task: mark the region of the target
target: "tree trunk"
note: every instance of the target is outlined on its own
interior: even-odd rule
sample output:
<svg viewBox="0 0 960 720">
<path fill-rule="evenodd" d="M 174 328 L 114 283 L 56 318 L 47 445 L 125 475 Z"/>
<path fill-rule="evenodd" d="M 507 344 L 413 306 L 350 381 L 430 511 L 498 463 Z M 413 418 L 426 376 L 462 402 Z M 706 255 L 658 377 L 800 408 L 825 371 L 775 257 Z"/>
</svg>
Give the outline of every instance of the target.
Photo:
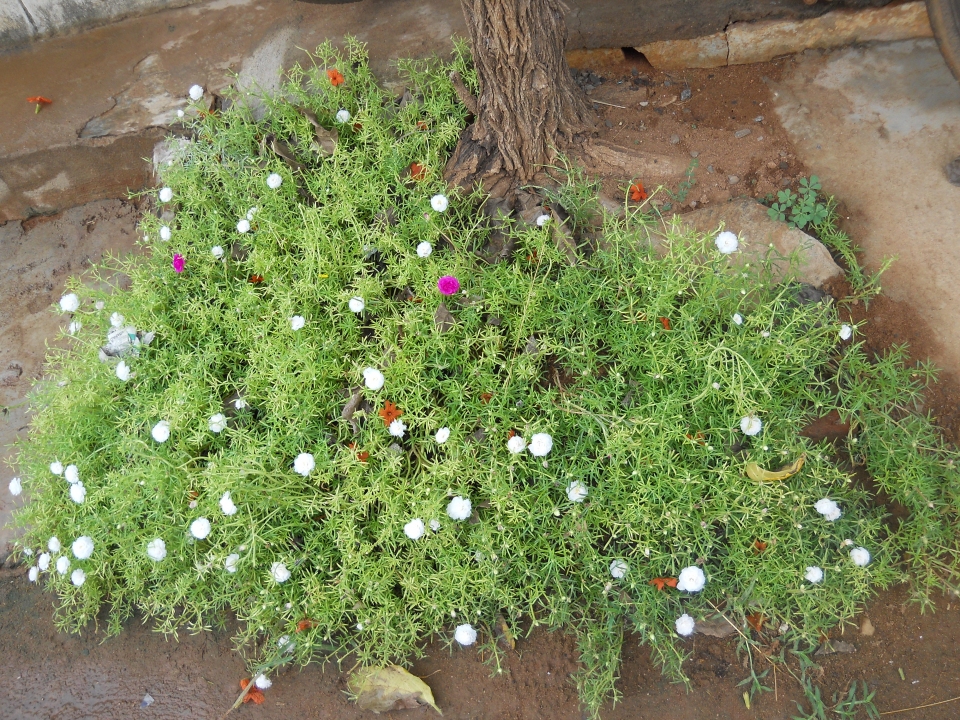
<svg viewBox="0 0 960 720">
<path fill-rule="evenodd" d="M 565 56 L 566 26 L 558 0 L 461 0 L 470 36 L 480 89 L 475 122 L 465 130 L 446 168 L 445 177 L 451 184 L 468 187 L 480 182 L 489 194 L 502 197 L 518 183 L 530 180 L 541 167 L 555 158 L 557 150 L 570 146 L 578 132 L 594 124 L 585 97 L 573 81 Z M 463 98 L 466 88 L 457 88 Z"/>
</svg>

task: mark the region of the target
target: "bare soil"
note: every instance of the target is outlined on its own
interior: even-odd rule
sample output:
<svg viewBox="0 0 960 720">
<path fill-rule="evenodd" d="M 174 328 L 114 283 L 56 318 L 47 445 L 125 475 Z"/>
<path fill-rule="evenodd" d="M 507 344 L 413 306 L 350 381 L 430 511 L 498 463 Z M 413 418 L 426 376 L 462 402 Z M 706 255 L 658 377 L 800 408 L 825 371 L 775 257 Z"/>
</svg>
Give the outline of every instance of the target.
<svg viewBox="0 0 960 720">
<path fill-rule="evenodd" d="M 232 621 L 206 632 L 166 639 L 136 618 L 127 623 L 122 635 L 107 639 L 93 626 L 77 636 L 56 631 L 52 597 L 26 581 L 25 569 L 8 565 L 0 571 L 0 666 L 5 670 L 0 689 L 0 715 L 9 719 L 219 718 L 236 699 L 245 666 L 231 645 Z M 724 201 L 737 194 L 761 196 L 807 173 L 775 116 L 764 77 L 779 79 L 782 63 L 665 74 L 654 71 L 639 57 L 589 69 L 606 80 L 590 93 L 600 115 L 599 138 L 647 152 L 698 161 L 695 185 L 680 203 L 684 209 Z M 3 226 L 4 295 L 0 321 L 3 367 L 14 361 L 21 365 L 16 378 L 3 386 L 5 404 L 21 400 L 32 378 L 39 378 L 44 339 L 51 336 L 56 320 L 40 313 L 60 296 L 66 274 L 75 273 L 108 249 L 133 250 L 137 208 L 120 201 L 100 201 L 41 222 Z M 827 701 L 855 680 L 866 680 L 881 711 L 892 711 L 960 697 L 960 598 L 937 598 L 937 613 L 920 614 L 903 587 L 882 592 L 864 610 L 876 633 L 867 637 L 854 625 L 834 632 L 856 648 L 856 653 L 822 656 L 820 685 Z M 435 642 L 425 646 L 425 657 L 413 663 L 412 671 L 428 681 L 446 717 L 502 720 L 583 717 L 570 676 L 577 668 L 575 642 L 569 637 L 536 631 L 521 639 L 500 667 L 472 649 L 453 651 Z M 766 678 L 773 691 L 756 696 L 747 710 L 738 683 L 747 673 L 734 641 L 695 636 L 684 644 L 690 655 L 684 667 L 692 682 L 690 691 L 665 679 L 636 638 L 626 638 L 620 684 L 623 702 L 604 709 L 603 718 L 659 718 L 663 720 L 791 718 L 802 695 L 796 681 L 780 672 Z M 239 718 L 352 718 L 364 715 L 345 698 L 344 675 L 334 664 L 281 671 L 262 706 L 244 705 L 233 714 Z M 853 307 L 855 319 L 868 318 L 866 338 L 875 352 L 906 341 L 918 360 L 937 353 L 919 309 L 881 297 L 867 307 Z M 960 393 L 953 367 L 930 395 L 929 406 L 953 440 L 957 440 Z M 960 717 L 960 701 L 905 712 L 901 717 L 936 720 Z M 15 412 L 0 419 L 5 442 L 24 426 L 26 420 Z M 611 173 L 605 181 L 606 191 L 622 193 L 632 179 Z M 427 717 L 432 709 L 404 711 L 411 717 Z M 149 693 L 155 702 L 140 710 L 141 700 Z M 755 657 L 759 672 L 768 668 L 765 659 Z M 691 90 L 690 100 L 678 99 L 686 86 Z M 18 254 L 6 252 L 14 236 Z M 751 133 L 737 139 L 735 133 L 748 127 Z"/>
</svg>

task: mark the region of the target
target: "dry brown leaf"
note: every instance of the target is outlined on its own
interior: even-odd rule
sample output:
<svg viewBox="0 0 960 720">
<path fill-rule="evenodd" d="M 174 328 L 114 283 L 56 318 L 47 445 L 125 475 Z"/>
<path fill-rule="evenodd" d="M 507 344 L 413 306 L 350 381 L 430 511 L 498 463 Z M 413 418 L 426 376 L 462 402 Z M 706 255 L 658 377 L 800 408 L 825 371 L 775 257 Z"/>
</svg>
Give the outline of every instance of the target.
<svg viewBox="0 0 960 720">
<path fill-rule="evenodd" d="M 506 649 L 515 650 L 515 639 L 505 619 L 502 614 L 498 614 L 495 624 L 495 630 L 497 638 L 499 644 Z"/>
<path fill-rule="evenodd" d="M 435 313 L 434 318 L 435 325 L 440 333 L 445 333 L 453 329 L 455 322 L 455 318 L 446 307 L 445 303 L 441 303 L 438 307 Z"/>
<path fill-rule="evenodd" d="M 795 461 L 786 465 L 775 471 L 769 471 L 762 468 L 755 462 L 750 462 L 746 464 L 745 471 L 748 477 L 757 482 L 773 482 L 785 480 L 801 470 L 805 461 L 805 454 L 801 454 Z"/>
<path fill-rule="evenodd" d="M 712 637 L 723 638 L 730 636 L 736 632 L 736 628 L 724 616 L 713 619 L 695 622 L 695 632 Z"/>
<path fill-rule="evenodd" d="M 436 704 L 430 687 L 419 678 L 397 666 L 391 665 L 383 667 L 372 667 L 362 668 L 354 672 L 348 681 L 348 688 L 358 706 L 364 710 L 369 710 L 377 714 L 393 710 L 418 708 L 422 705 L 430 705 L 442 716 L 442 712 Z"/>
</svg>

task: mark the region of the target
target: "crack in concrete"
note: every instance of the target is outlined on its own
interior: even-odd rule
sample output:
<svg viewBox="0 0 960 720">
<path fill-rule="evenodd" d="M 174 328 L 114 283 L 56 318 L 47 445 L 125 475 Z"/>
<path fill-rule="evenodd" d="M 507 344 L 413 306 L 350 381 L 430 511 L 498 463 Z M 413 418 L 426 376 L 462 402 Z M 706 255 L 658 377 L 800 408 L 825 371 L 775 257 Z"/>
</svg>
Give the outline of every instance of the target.
<svg viewBox="0 0 960 720">
<path fill-rule="evenodd" d="M 35 35 L 39 33 L 39 29 L 36 23 L 23 1 L 24 0 L 18 0 L 18 1 L 26 16 L 31 26 L 33 34 Z"/>
</svg>

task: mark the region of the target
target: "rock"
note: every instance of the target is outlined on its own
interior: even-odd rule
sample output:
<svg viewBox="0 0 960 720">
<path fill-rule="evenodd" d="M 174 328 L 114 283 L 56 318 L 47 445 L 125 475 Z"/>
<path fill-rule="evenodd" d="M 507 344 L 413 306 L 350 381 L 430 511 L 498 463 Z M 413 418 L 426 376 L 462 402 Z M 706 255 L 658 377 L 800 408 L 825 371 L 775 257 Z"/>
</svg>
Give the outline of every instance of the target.
<svg viewBox="0 0 960 720">
<path fill-rule="evenodd" d="M 719 638 L 727 637 L 735 633 L 736 629 L 732 622 L 721 615 L 720 617 L 708 620 L 696 621 L 694 628 L 696 633 Z"/>
<path fill-rule="evenodd" d="M 690 154 L 692 158 L 698 158 L 699 154 L 700 154 L 699 151 L 691 151 Z"/>
<path fill-rule="evenodd" d="M 604 122 L 605 126 L 608 128 L 612 128 L 613 126 L 613 124 L 611 120 L 607 119 Z"/>
<path fill-rule="evenodd" d="M 715 172 L 714 166 L 712 165 L 708 165 L 707 168 L 707 172 L 712 174 L 713 173 Z"/>
<path fill-rule="evenodd" d="M 737 266 L 748 262 L 753 264 L 770 255 L 774 279 L 778 282 L 791 275 L 789 259 L 796 253 L 797 261 L 792 275 L 799 281 L 820 289 L 829 281 L 842 276 L 844 272 L 834 261 L 826 247 L 816 239 L 797 229 L 769 218 L 766 207 L 750 198 L 740 198 L 727 203 L 703 208 L 683 215 L 680 220 L 682 224 L 704 233 L 715 233 L 721 225 L 738 235 L 740 242 L 740 251 L 729 257 Z"/>
<path fill-rule="evenodd" d="M 861 623 L 860 628 L 860 634 L 867 637 L 875 635 L 875 628 L 869 618 L 864 617 Z"/>
<path fill-rule="evenodd" d="M 689 100 L 692 96 L 692 91 L 689 87 L 685 87 L 681 92 L 680 98 L 681 102 Z"/>
<path fill-rule="evenodd" d="M 960 156 L 949 163 L 945 168 L 946 175 L 949 182 L 960 187 Z"/>
<path fill-rule="evenodd" d="M 747 136 L 751 134 L 751 130 L 749 128 L 745 128 L 735 132 L 735 137 L 739 139 Z"/>
<path fill-rule="evenodd" d="M 728 182 L 730 185 L 734 185 L 738 183 L 740 180 L 739 176 L 733 175 L 729 175 L 728 178 Z"/>
<path fill-rule="evenodd" d="M 653 42 L 636 48 L 658 70 L 674 70 L 688 68 L 709 68 L 727 65 L 728 45 L 725 31 L 690 40 L 670 40 Z"/>
<path fill-rule="evenodd" d="M 673 134 L 670 138 L 670 143 L 674 145 L 676 145 L 680 143 L 680 136 L 677 134 Z"/>
</svg>

